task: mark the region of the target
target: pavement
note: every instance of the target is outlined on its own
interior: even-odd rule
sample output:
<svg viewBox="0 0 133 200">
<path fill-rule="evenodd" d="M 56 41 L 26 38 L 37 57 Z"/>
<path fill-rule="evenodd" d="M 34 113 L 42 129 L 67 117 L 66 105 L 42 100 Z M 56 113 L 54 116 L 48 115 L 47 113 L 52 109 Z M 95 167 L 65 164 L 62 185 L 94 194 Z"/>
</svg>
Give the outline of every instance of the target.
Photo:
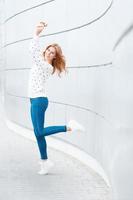
<svg viewBox="0 0 133 200">
<path fill-rule="evenodd" d="M 106 184 L 102 178 L 91 169 L 86 166 L 79 161 L 69 155 L 54 149 L 48 147 L 48 151 L 49 159 L 53 161 L 55 165 L 47 175 L 41 175 L 37 174 L 39 167 L 38 160 L 39 162 L 39 154 L 36 143 L 8 129 L 4 120 L 4 117 L 2 105 L 0 102 L 0 200 L 111 200 L 111 193 L 110 189 Z"/>
</svg>

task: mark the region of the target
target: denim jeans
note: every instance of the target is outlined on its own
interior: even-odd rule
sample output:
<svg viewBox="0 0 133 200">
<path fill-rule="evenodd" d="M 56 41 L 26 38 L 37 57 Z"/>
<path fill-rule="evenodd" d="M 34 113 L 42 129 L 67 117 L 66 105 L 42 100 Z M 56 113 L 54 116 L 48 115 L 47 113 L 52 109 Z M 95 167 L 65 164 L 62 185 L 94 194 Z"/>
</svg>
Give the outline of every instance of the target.
<svg viewBox="0 0 133 200">
<path fill-rule="evenodd" d="M 54 134 L 61 132 L 67 132 L 67 128 L 66 125 L 60 126 L 53 126 L 45 127 L 44 129 L 45 119 L 45 113 L 48 106 L 49 102 L 47 97 L 38 97 L 36 98 L 30 98 L 31 106 L 31 117 L 34 130 L 34 132 L 38 145 L 40 153 L 41 159 L 46 159 L 48 158 L 47 153 L 47 145 L 45 137 L 46 136 Z"/>
</svg>

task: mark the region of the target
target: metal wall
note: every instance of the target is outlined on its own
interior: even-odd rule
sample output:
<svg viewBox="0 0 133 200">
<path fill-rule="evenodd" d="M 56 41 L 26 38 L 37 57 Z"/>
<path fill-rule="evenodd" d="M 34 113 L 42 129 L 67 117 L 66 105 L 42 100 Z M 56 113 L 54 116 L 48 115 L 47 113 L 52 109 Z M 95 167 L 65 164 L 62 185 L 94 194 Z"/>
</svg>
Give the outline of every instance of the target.
<svg viewBox="0 0 133 200">
<path fill-rule="evenodd" d="M 27 1 L 12 1 L 6 0 L 2 1 L 4 5 L 4 42 L 4 53 L 3 57 L 4 61 L 4 102 L 6 113 L 8 119 L 20 125 L 30 129 L 32 128 L 29 109 L 29 100 L 27 97 L 27 91 L 29 70 L 31 66 L 31 61 L 28 49 L 29 44 L 36 22 L 45 20 L 48 22 L 48 27 L 40 39 L 43 48 L 49 44 L 55 42 L 60 44 L 66 57 L 69 73 L 65 75 L 61 79 L 54 75 L 48 83 L 48 95 L 50 102 L 46 118 L 46 125 L 66 124 L 69 119 L 73 118 L 81 122 L 85 127 L 87 131 L 83 134 L 60 135 L 52 136 L 75 145 L 96 159 L 101 165 L 107 174 L 112 185 L 114 195 L 114 199 L 125 200 L 129 200 L 133 195 L 132 189 L 128 186 L 133 182 L 131 176 L 133 177 L 132 166 L 133 166 L 132 155 L 132 117 L 133 113 L 132 106 L 132 87 L 133 83 L 132 74 L 132 65 L 133 61 L 132 56 L 132 28 L 128 29 L 131 25 L 133 16 L 132 11 L 133 2 L 131 0 L 123 1 L 118 0 L 113 2 L 111 0 L 91 1 L 86 0 L 82 1 L 71 0 Z"/>
</svg>

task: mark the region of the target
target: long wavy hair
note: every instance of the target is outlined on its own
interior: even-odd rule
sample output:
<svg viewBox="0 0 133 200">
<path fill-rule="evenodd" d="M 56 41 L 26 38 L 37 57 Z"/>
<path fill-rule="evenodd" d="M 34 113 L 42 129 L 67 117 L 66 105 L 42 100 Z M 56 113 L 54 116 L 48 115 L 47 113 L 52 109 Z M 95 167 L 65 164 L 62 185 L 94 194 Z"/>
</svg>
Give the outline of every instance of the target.
<svg viewBox="0 0 133 200">
<path fill-rule="evenodd" d="M 56 58 L 53 59 L 52 64 L 52 65 L 54 69 L 52 74 L 54 74 L 56 71 L 59 77 L 61 77 L 60 73 L 61 74 L 63 72 L 68 72 L 66 68 L 66 63 L 65 58 L 62 52 L 61 47 L 57 44 L 56 43 L 48 45 L 43 53 L 43 56 L 45 56 L 45 53 L 48 48 L 53 47 L 55 48 L 56 52 Z"/>
</svg>

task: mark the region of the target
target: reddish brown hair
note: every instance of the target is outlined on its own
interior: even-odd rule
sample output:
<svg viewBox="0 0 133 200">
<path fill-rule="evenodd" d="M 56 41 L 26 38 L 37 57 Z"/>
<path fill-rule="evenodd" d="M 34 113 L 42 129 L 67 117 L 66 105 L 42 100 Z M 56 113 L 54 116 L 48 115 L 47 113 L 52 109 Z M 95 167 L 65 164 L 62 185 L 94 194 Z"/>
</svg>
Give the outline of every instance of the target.
<svg viewBox="0 0 133 200">
<path fill-rule="evenodd" d="M 53 74 L 54 74 L 56 70 L 60 78 L 60 74 L 64 71 L 67 72 L 66 67 L 66 63 L 64 55 L 63 56 L 61 48 L 58 44 L 54 43 L 54 44 L 48 45 L 43 53 L 43 56 L 45 56 L 45 52 L 48 48 L 53 47 L 55 48 L 56 52 L 56 58 L 54 58 L 52 62 L 52 66 L 54 67 Z"/>
</svg>

